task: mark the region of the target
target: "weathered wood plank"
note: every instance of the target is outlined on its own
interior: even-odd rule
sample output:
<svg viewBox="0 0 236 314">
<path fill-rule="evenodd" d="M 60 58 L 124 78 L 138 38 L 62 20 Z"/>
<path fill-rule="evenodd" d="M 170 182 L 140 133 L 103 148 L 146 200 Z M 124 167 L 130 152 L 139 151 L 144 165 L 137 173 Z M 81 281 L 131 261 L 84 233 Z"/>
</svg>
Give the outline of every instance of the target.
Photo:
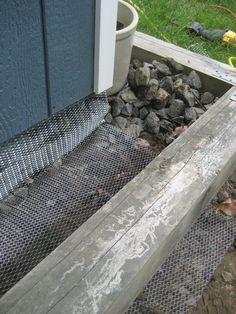
<svg viewBox="0 0 236 314">
<path fill-rule="evenodd" d="M 148 35 L 136 31 L 134 42 L 133 57 L 138 58 L 145 60 L 150 61 L 156 58 L 168 57 L 173 58 L 178 62 L 185 66 L 187 72 L 193 69 L 197 70 L 201 77 L 204 87 L 208 90 L 220 96 L 222 96 L 228 89 L 230 85 L 227 84 L 236 85 L 236 72 L 235 68 L 233 68 L 226 64 L 221 63 L 217 61 L 207 57 L 190 51 L 172 44 L 163 41 Z M 235 81 L 228 81 L 233 78 Z"/>
<path fill-rule="evenodd" d="M 74 0 L 67 2 L 63 0 L 43 0 L 44 14 L 45 33 L 47 45 L 47 60 L 50 96 L 50 103 L 52 114 L 77 101 L 93 92 L 94 51 L 95 33 L 95 0 Z"/>
<path fill-rule="evenodd" d="M 22 280 L 0 300 L 0 307 L 3 313 L 44 313 L 48 312 L 63 313 L 120 313 L 135 296 L 155 271 L 170 249 L 188 228 L 192 221 L 199 213 L 200 208 L 205 205 L 227 177 L 235 161 L 235 146 L 234 139 L 230 137 L 235 131 L 235 103 L 229 100 L 231 95 L 236 93 L 236 89 L 232 88 L 203 116 L 193 126 L 171 145 L 142 172 L 126 186 L 69 238 Z M 151 58 L 153 53 L 148 53 L 142 46 L 140 52 Z M 188 191 L 192 191 L 192 199 L 187 196 Z M 223 84 L 225 90 L 229 89 L 229 84 Z M 194 69 L 199 70 L 199 63 Z M 226 152 L 226 143 L 229 148 Z"/>
<path fill-rule="evenodd" d="M 169 250 L 184 233 L 189 225 L 199 213 L 201 207 L 207 203 L 227 177 L 235 163 L 236 153 L 236 103 L 229 100 L 230 96 L 236 92 L 236 88 L 233 88 L 220 100 L 185 133 L 159 156 L 142 172 L 113 198 L 55 251 L 1 299 L 0 306 L 4 313 L 119 313 L 126 308 L 131 299 L 135 297 L 144 284 L 149 280 L 162 260 L 167 256 Z"/>
<path fill-rule="evenodd" d="M 0 48 L 1 51 L 0 56 L 0 143 L 15 135 L 47 117 L 48 110 L 47 103 L 44 59 L 41 18 L 41 9 L 39 1 L 29 1 L 25 0 L 19 1 L 8 1 L 0 0 L 0 19 L 1 23 Z"/>
</svg>

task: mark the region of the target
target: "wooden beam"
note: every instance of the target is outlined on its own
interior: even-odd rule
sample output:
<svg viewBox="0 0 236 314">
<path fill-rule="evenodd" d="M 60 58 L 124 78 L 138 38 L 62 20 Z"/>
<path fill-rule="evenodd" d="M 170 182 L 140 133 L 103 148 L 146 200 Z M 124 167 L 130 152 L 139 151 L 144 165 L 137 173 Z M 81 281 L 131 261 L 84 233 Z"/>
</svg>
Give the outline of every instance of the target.
<svg viewBox="0 0 236 314">
<path fill-rule="evenodd" d="M 0 301 L 1 313 L 108 313 L 122 313 L 151 277 L 168 254 L 170 250 L 188 229 L 193 220 L 198 216 L 202 207 L 206 205 L 218 190 L 230 173 L 235 165 L 236 155 L 236 102 L 229 100 L 236 91 L 235 86 L 225 95 L 178 139 L 166 149 L 143 171 L 104 206 L 69 238 L 3 297 Z"/>
<path fill-rule="evenodd" d="M 0 312 L 9 314 L 46 313 L 122 313 L 148 282 L 175 245 L 188 230 L 191 224 L 199 214 L 201 210 L 217 192 L 235 167 L 236 159 L 236 102 L 230 99 L 236 94 L 236 87 L 229 87 L 229 91 L 223 96 L 199 119 L 184 133 L 155 159 L 137 176 L 53 252 L 6 294 L 0 301 Z"/>
</svg>

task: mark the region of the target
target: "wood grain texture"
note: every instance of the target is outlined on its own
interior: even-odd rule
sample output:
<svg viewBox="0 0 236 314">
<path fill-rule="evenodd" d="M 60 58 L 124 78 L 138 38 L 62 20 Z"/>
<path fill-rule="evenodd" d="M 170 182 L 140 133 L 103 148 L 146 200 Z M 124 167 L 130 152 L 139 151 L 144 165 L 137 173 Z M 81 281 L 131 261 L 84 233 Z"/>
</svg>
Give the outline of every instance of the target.
<svg viewBox="0 0 236 314">
<path fill-rule="evenodd" d="M 47 61 L 51 112 L 54 113 L 77 101 L 93 92 L 94 49 L 95 35 L 95 0 L 73 0 L 69 1 L 59 0 L 43 0 L 45 33 L 47 46 Z"/>
<path fill-rule="evenodd" d="M 230 101 L 230 96 L 236 92 L 236 88 L 233 88 L 177 140 L 165 150 L 143 171 L 104 206 L 80 228 L 0 300 L 0 307 L 4 313 L 122 313 L 151 277 L 170 250 L 189 228 L 194 219 L 199 215 L 201 208 L 205 206 L 218 190 L 235 166 L 236 156 L 236 102 Z"/>
<path fill-rule="evenodd" d="M 172 248 L 188 229 L 195 218 L 199 215 L 201 208 L 205 206 L 218 190 L 235 166 L 236 154 L 236 103 L 230 100 L 231 96 L 236 93 L 236 87 L 229 90 L 223 97 L 180 137 L 166 149 L 143 171 L 127 185 L 93 216 L 12 289 L 0 300 L 0 313 L 84 313 L 122 313 L 142 289 Z M 152 58 L 155 53 L 146 51 L 146 58 Z M 196 62 L 194 70 L 201 71 L 201 65 Z M 219 81 L 219 86 L 225 86 L 229 89 L 229 85 Z M 140 53 L 144 54 L 145 48 L 140 46 Z"/>
<path fill-rule="evenodd" d="M 0 142 L 4 141 L 39 121 L 47 117 L 47 103 L 45 83 L 45 74 L 44 61 L 40 5 L 39 1 L 21 0 L 8 1 L 0 0 L 0 62 Z"/>
</svg>

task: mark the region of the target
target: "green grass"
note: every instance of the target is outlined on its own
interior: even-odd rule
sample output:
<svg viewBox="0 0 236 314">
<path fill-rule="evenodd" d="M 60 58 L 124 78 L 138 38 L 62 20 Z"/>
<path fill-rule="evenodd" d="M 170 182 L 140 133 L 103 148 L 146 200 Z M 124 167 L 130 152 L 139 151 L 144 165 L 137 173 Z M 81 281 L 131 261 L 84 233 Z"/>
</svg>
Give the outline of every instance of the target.
<svg viewBox="0 0 236 314">
<path fill-rule="evenodd" d="M 179 46 L 207 55 L 212 58 L 227 64 L 229 56 L 236 56 L 236 47 L 223 45 L 221 41 L 211 42 L 204 40 L 197 36 L 188 34 L 185 28 L 192 25 L 191 24 L 195 21 L 202 23 L 205 28 L 229 29 L 236 32 L 236 20 L 231 14 L 227 13 L 221 9 L 216 9 L 210 6 L 212 4 L 217 4 L 228 8 L 236 14 L 236 0 L 152 0 L 132 0 L 132 2 L 145 12 L 143 14 L 139 12 L 140 18 L 138 30 L 170 42 Z M 195 51 L 199 48 L 200 51 Z"/>
</svg>

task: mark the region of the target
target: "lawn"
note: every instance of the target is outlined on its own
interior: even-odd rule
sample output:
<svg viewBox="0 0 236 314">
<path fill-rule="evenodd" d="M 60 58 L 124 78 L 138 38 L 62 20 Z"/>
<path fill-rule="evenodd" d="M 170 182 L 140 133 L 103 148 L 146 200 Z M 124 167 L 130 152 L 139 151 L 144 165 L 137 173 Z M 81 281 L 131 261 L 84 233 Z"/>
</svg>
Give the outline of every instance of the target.
<svg viewBox="0 0 236 314">
<path fill-rule="evenodd" d="M 236 0 L 164 0 L 132 0 L 133 4 L 139 7 L 143 12 L 139 11 L 140 19 L 138 30 L 154 36 L 177 45 L 211 57 L 224 63 L 228 63 L 228 58 L 232 56 L 236 56 L 236 46 L 224 46 L 221 41 L 214 42 L 210 42 L 194 35 L 190 35 L 185 28 L 189 26 L 195 21 L 202 23 L 205 28 L 229 29 L 236 32 L 236 19 L 230 14 L 221 9 L 215 8 L 211 6 L 216 4 L 226 7 L 236 14 Z"/>
</svg>

